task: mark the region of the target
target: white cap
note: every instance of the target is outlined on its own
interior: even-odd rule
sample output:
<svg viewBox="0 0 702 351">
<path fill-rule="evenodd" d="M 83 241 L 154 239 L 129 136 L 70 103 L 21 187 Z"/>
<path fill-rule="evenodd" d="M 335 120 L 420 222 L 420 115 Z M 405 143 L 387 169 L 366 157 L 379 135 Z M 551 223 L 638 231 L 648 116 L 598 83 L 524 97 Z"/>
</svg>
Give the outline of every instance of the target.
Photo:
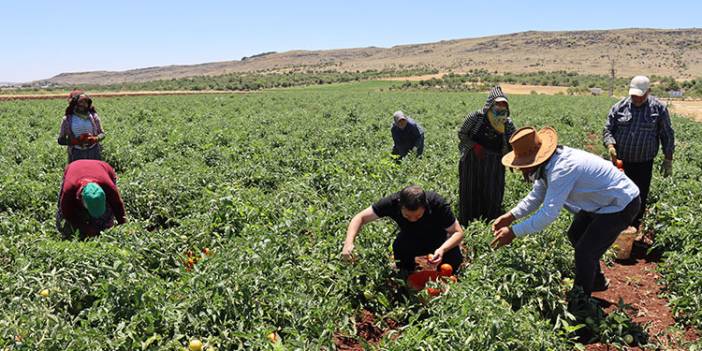
<svg viewBox="0 0 702 351">
<path fill-rule="evenodd" d="M 508 102 L 508 101 L 505 97 L 499 96 L 494 99 L 494 102 Z"/>
<path fill-rule="evenodd" d="M 646 94 L 650 87 L 650 83 L 649 79 L 645 76 L 635 76 L 630 83 L 629 95 L 642 96 Z"/>
</svg>

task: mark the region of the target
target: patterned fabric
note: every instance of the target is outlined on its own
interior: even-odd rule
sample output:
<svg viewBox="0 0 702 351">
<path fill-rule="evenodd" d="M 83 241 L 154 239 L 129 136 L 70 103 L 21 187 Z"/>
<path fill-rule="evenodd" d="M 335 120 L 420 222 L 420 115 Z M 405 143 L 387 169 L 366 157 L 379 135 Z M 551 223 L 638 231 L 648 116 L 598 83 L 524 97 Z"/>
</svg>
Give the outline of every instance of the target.
<svg viewBox="0 0 702 351">
<path fill-rule="evenodd" d="M 473 152 L 469 152 L 462 155 L 459 164 L 459 223 L 466 225 L 475 219 L 482 219 L 491 220 L 496 218 L 504 212 L 502 207 L 505 183 L 505 169 L 501 163 L 502 154 L 484 150 L 482 158 Z"/>
<path fill-rule="evenodd" d="M 88 118 L 83 118 L 73 115 L 71 119 L 71 123 L 70 127 L 71 129 L 71 133 L 75 136 L 80 136 L 84 134 L 88 134 L 92 135 L 95 131 L 92 121 Z"/>
<path fill-rule="evenodd" d="M 605 145 L 614 144 L 617 151 L 618 158 L 625 162 L 643 162 L 653 160 L 658 152 L 659 144 L 662 144 L 664 153 L 667 158 L 672 158 L 674 150 L 674 133 L 667 108 L 655 97 L 649 96 L 643 106 L 636 108 L 632 103 L 630 97 L 625 98 L 615 104 L 610 111 L 603 132 L 603 141 Z"/>
<path fill-rule="evenodd" d="M 494 105 L 494 100 L 498 97 L 502 97 L 507 98 L 498 85 L 491 89 L 485 104 L 483 108 L 468 115 L 458 133 L 459 141 L 459 149 L 463 155 L 472 149 L 473 145 L 477 143 L 492 151 L 504 153 L 511 151 L 511 147 L 509 143 L 509 139 L 516 129 L 511 119 L 507 117 L 504 124 L 505 132 L 501 134 L 493 128 L 488 119 L 487 114 L 488 110 Z"/>
<path fill-rule="evenodd" d="M 498 217 L 502 212 L 502 205 L 505 181 L 505 170 L 500 157 L 511 150 L 509 139 L 516 129 L 509 116 L 509 109 L 504 122 L 504 133 L 500 133 L 493 127 L 488 118 L 488 112 L 492 107 L 497 97 L 507 98 L 499 86 L 495 86 L 490 92 L 483 108 L 468 115 L 458 133 L 459 139 L 459 149 L 461 153 L 459 164 L 459 221 L 466 226 L 470 221 L 481 218 L 490 220 Z"/>
<path fill-rule="evenodd" d="M 68 163 L 78 160 L 83 160 L 87 159 L 90 160 L 102 160 L 101 155 L 102 146 L 98 144 L 95 144 L 88 148 L 68 147 Z"/>
<path fill-rule="evenodd" d="M 81 118 L 76 118 L 72 115 L 68 115 L 63 118 L 60 128 L 59 136 L 57 141 L 59 145 L 63 145 L 67 146 L 67 150 L 69 163 L 76 159 L 95 159 L 100 160 L 100 158 L 92 158 L 101 156 L 101 150 L 94 150 L 91 152 L 75 152 L 81 150 L 95 149 L 98 143 L 86 146 L 76 145 L 71 145 L 71 140 L 76 139 L 80 136 L 80 134 L 76 135 L 72 129 L 74 119 L 79 119 Z M 87 132 L 97 137 L 100 142 L 105 136 L 99 116 L 95 113 L 89 113 L 89 119 L 91 126 L 91 130 Z M 84 131 L 83 127 L 80 131 Z"/>
</svg>

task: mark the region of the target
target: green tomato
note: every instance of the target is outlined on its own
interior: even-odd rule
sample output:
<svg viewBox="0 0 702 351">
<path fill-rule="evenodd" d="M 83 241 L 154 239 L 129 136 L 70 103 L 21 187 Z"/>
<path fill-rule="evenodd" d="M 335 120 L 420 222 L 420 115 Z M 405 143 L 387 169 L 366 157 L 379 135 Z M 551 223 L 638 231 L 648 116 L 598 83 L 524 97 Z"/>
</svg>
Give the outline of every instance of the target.
<svg viewBox="0 0 702 351">
<path fill-rule="evenodd" d="M 626 344 L 631 345 L 634 343 L 634 337 L 632 335 L 628 334 L 623 337 L 625 338 L 623 338 Z"/>
</svg>

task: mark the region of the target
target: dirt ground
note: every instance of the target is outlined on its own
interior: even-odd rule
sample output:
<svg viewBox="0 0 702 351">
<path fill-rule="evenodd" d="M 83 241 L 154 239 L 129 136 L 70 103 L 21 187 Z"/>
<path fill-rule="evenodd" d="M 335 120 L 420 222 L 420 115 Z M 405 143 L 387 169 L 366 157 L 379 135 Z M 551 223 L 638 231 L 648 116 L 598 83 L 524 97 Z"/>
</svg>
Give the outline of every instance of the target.
<svg viewBox="0 0 702 351">
<path fill-rule="evenodd" d="M 620 299 L 634 308 L 628 313 L 634 322 L 644 327 L 649 336 L 649 341 L 661 345 L 666 350 L 684 350 L 685 341 L 696 341 L 699 337 L 694 330 L 677 331 L 673 329 L 675 321 L 666 300 L 660 297 L 661 287 L 657 282 L 660 277 L 656 270 L 659 257 L 652 255 L 644 256 L 640 250 L 631 260 L 617 261 L 609 267 L 602 263 L 602 271 L 610 281 L 609 287 L 606 291 L 593 293 L 593 297 L 603 300 L 605 312 L 609 313 L 615 310 Z M 592 351 L 609 349 L 609 345 L 597 344 L 587 345 L 587 350 Z M 629 348 L 629 350 L 640 350 L 640 348 Z"/>
<path fill-rule="evenodd" d="M 669 110 L 673 113 L 684 115 L 694 119 L 695 121 L 702 122 L 702 100 L 674 100 L 668 102 Z"/>
<path fill-rule="evenodd" d="M 526 85 L 508 84 L 501 84 L 502 90 L 507 94 L 511 94 L 522 95 L 529 94 L 533 91 L 540 94 L 554 95 L 558 93 L 566 94 L 569 87 L 555 86 Z"/>
<path fill-rule="evenodd" d="M 348 336 L 336 333 L 333 338 L 335 344 L 338 350 L 351 351 L 361 351 L 366 350 L 366 345 L 377 345 L 384 336 L 390 332 L 399 328 L 401 326 L 396 321 L 386 318 L 383 324 L 386 329 L 381 329 L 378 325 L 376 318 L 370 311 L 362 310 L 360 316 L 357 316 L 356 324 L 357 336 Z"/>
<path fill-rule="evenodd" d="M 244 91 L 213 91 L 206 90 L 202 91 L 134 91 L 112 92 L 101 92 L 89 93 L 91 97 L 112 97 L 135 96 L 146 96 L 169 95 L 186 95 L 209 94 L 225 94 L 248 93 Z M 42 94 L 30 94 L 8 95 L 0 95 L 0 101 L 9 100 L 27 100 L 50 99 L 66 99 L 69 93 L 52 94 L 44 93 Z"/>
<path fill-rule="evenodd" d="M 406 77 L 392 77 L 382 78 L 379 80 L 392 81 L 416 81 L 427 80 L 435 78 L 439 79 L 443 77 L 444 73 L 438 73 L 436 74 L 425 75 Z"/>
</svg>

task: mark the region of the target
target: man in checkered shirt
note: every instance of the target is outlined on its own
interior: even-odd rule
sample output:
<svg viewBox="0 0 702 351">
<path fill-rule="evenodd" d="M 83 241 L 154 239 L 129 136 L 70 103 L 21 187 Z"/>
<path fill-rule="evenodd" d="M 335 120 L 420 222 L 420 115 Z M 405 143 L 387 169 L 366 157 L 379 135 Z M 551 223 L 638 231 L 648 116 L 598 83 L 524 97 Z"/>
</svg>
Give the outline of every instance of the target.
<svg viewBox="0 0 702 351">
<path fill-rule="evenodd" d="M 609 112 L 603 132 L 603 141 L 608 150 L 613 163 L 619 160 L 623 161 L 624 172 L 639 188 L 642 202 L 641 209 L 631 225 L 639 229 L 644 212 L 652 175 L 653 163 L 659 149 L 659 145 L 662 145 L 664 156 L 661 168 L 664 177 L 672 175 L 672 163 L 675 146 L 674 135 L 667 107 L 656 98 L 650 95 L 650 80 L 644 76 L 635 76 L 630 83 L 629 96 L 616 103 Z"/>
</svg>

